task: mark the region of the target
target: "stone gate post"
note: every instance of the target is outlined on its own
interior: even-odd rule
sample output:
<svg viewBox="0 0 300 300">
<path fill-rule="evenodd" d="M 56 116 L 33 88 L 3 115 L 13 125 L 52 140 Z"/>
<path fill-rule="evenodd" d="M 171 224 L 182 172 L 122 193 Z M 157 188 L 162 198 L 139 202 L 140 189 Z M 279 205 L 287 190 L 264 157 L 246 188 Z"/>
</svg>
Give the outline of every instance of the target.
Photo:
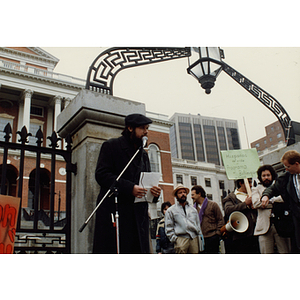
<svg viewBox="0 0 300 300">
<path fill-rule="evenodd" d="M 95 215 L 90 221 L 81 234 L 79 230 L 96 206 L 96 201 L 100 188 L 95 179 L 95 168 L 102 143 L 106 140 L 111 138 L 120 136 L 125 124 L 124 119 L 126 115 L 133 113 L 140 113 L 145 114 L 145 105 L 141 103 L 83 89 L 60 114 L 57 119 L 57 131 L 60 136 L 64 138 L 70 133 L 73 141 L 72 163 L 77 163 L 77 175 L 72 175 L 71 228 L 71 253 L 77 254 L 92 253 Z"/>
</svg>

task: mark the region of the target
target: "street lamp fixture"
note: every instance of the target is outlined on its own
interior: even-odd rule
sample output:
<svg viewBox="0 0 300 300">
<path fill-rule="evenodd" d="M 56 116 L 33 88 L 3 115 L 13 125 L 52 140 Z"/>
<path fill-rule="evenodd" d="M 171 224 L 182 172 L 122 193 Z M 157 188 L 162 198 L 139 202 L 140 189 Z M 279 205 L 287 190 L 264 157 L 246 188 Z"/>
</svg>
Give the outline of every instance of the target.
<svg viewBox="0 0 300 300">
<path fill-rule="evenodd" d="M 188 58 L 188 62 L 189 66 L 187 69 L 188 74 L 192 75 L 193 77 L 197 79 L 201 86 L 205 91 L 206 94 L 210 94 L 212 88 L 214 87 L 216 79 L 221 72 L 223 63 L 222 60 L 224 57 L 223 51 L 218 47 L 191 47 L 191 53 Z"/>
</svg>

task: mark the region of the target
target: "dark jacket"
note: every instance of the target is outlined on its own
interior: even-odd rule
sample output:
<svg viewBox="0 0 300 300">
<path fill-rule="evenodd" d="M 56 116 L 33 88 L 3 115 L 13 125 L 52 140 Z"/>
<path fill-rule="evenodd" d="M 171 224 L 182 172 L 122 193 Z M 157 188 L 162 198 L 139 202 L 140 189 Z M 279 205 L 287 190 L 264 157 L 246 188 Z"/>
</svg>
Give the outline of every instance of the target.
<svg viewBox="0 0 300 300">
<path fill-rule="evenodd" d="M 219 206 L 216 202 L 209 200 L 208 199 L 207 206 L 204 211 L 203 217 L 202 218 L 201 227 L 202 233 L 205 239 L 206 238 L 211 237 L 215 235 L 221 235 L 221 229 L 224 224 L 224 218 L 223 218 L 221 210 Z M 200 209 L 198 205 L 196 208 L 198 213 L 200 212 Z"/>
<path fill-rule="evenodd" d="M 156 240 L 156 252 L 158 253 L 162 253 L 166 254 L 175 253 L 174 246 L 174 244 L 170 242 L 165 232 L 165 222 L 164 218 L 160 220 L 157 227 Z"/>
<path fill-rule="evenodd" d="M 149 253 L 149 227 L 148 206 L 147 202 L 134 203 L 135 197 L 131 194 L 135 184 L 139 184 L 139 179 L 141 171 L 146 172 L 150 172 L 150 164 L 148 156 L 145 150 L 141 148 L 141 150 L 118 181 L 118 204 L 120 253 Z M 101 200 L 107 191 L 113 184 L 126 165 L 136 152 L 134 145 L 129 138 L 122 136 L 121 137 L 104 142 L 101 148 L 96 168 L 95 174 L 96 180 L 101 187 L 97 202 Z M 113 194 L 111 197 L 105 199 L 97 211 L 95 229 L 93 251 L 95 253 L 116 253 L 116 230 L 113 226 L 111 214 L 115 215 L 116 210 L 115 197 Z"/>
<path fill-rule="evenodd" d="M 283 175 L 279 176 L 275 183 L 271 186 L 264 190 L 262 196 L 268 195 L 269 199 L 275 196 L 281 195 L 285 203 L 287 203 L 291 211 L 293 218 L 294 225 L 295 235 L 297 246 L 300 250 L 300 204 L 294 184 L 293 179 L 293 175 L 286 171 Z"/>
<path fill-rule="evenodd" d="M 257 214 L 257 210 L 255 209 L 248 208 L 245 202 L 240 201 L 232 191 L 229 195 L 222 200 L 223 205 L 225 214 L 225 219 L 227 223 L 227 221 L 232 212 L 237 211 L 241 212 L 242 213 L 247 217 L 249 224 L 248 229 L 243 233 L 238 233 L 234 231 L 232 233 L 232 239 L 235 240 L 243 238 L 245 238 L 253 236 L 256 222 Z"/>
</svg>

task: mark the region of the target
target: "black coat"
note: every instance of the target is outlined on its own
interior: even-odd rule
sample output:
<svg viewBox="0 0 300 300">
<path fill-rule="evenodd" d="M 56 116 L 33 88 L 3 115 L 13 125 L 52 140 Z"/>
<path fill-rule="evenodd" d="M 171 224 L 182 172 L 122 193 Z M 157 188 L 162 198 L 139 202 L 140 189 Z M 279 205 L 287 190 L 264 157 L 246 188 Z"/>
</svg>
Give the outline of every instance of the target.
<svg viewBox="0 0 300 300">
<path fill-rule="evenodd" d="M 148 202 L 133 203 L 135 198 L 131 193 L 135 184 L 139 184 L 140 172 L 150 172 L 150 164 L 147 152 L 142 147 L 138 154 L 118 181 L 118 205 L 119 221 L 120 253 L 149 253 L 149 227 Z M 96 168 L 95 174 L 96 180 L 101 188 L 98 197 L 97 204 L 101 200 L 108 190 L 114 183 L 116 179 L 133 156 L 136 150 L 131 140 L 123 136 L 104 142 L 101 148 Z M 96 220 L 93 253 L 117 253 L 116 238 L 116 230 L 113 226 L 111 214 L 115 216 L 116 208 L 114 194 L 103 201 L 96 214 Z"/>
<path fill-rule="evenodd" d="M 295 237 L 298 249 L 300 249 L 300 200 L 297 195 L 293 181 L 293 175 L 286 171 L 283 175 L 279 176 L 275 183 L 271 186 L 264 190 L 262 196 L 268 196 L 270 200 L 274 196 L 281 195 L 285 203 L 287 203 L 291 211 L 293 219 L 295 233 Z"/>
<path fill-rule="evenodd" d="M 240 201 L 232 191 L 231 193 L 226 196 L 222 201 L 222 202 L 224 209 L 226 222 L 233 211 L 238 211 L 242 213 L 247 217 L 249 224 L 247 230 L 243 233 L 232 232 L 232 236 L 233 240 L 240 239 L 248 237 L 253 236 L 256 223 L 257 214 L 257 210 L 255 209 L 248 208 L 245 202 Z"/>
</svg>

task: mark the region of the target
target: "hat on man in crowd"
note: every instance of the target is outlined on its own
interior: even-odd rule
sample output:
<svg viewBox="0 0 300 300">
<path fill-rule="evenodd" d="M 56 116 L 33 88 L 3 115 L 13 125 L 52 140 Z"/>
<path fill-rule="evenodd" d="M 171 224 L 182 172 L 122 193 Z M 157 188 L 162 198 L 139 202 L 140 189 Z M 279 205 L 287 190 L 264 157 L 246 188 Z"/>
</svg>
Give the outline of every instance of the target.
<svg viewBox="0 0 300 300">
<path fill-rule="evenodd" d="M 135 113 L 136 114 L 131 114 L 127 116 L 126 115 L 125 121 L 125 125 L 126 127 L 130 126 L 133 127 L 137 127 L 149 124 L 153 123 L 152 122 L 152 120 L 145 116 L 141 114 Z"/>
<path fill-rule="evenodd" d="M 185 189 L 187 194 L 189 193 L 189 189 L 183 185 L 182 184 L 178 184 L 180 185 L 176 185 L 178 186 L 173 190 L 172 195 L 175 197 L 178 191 L 178 190 L 183 189 Z"/>
</svg>

